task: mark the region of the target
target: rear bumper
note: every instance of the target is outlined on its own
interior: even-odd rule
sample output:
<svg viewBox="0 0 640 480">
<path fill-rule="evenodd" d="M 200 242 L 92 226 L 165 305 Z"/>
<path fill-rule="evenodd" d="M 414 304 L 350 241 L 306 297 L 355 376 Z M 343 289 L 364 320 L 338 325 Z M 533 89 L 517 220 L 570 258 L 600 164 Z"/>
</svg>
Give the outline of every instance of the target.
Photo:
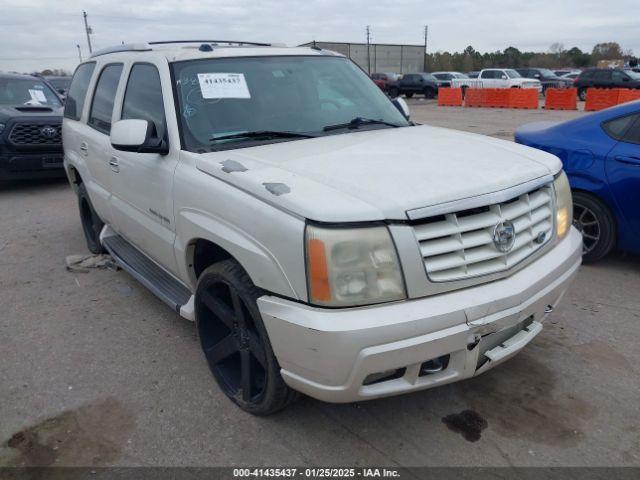
<svg viewBox="0 0 640 480">
<path fill-rule="evenodd" d="M 424 389 L 471 377 L 487 370 L 515 355 L 541 331 L 543 321 L 549 312 L 560 300 L 581 264 L 582 238 L 573 228 L 569 235 L 550 251 L 525 268 L 505 279 L 466 289 L 425 298 L 363 308 L 343 309 L 321 309 L 270 296 L 260 297 L 258 304 L 285 382 L 293 388 L 318 399 L 330 402 L 347 402 L 375 398 Z M 426 362 L 438 358 L 444 361 L 447 367 L 439 371 L 426 373 Z M 389 379 L 372 383 L 364 380 L 386 371 Z"/>
</svg>

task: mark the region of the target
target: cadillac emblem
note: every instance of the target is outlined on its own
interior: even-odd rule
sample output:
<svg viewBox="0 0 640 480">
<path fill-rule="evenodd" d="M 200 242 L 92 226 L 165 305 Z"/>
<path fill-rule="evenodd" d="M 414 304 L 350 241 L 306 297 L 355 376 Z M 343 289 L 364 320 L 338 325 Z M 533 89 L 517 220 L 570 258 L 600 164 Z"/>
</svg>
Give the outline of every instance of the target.
<svg viewBox="0 0 640 480">
<path fill-rule="evenodd" d="M 515 227 L 511 221 L 507 220 L 503 220 L 494 227 L 493 236 L 493 242 L 497 250 L 504 253 L 510 252 L 514 245 L 516 237 Z"/>
</svg>

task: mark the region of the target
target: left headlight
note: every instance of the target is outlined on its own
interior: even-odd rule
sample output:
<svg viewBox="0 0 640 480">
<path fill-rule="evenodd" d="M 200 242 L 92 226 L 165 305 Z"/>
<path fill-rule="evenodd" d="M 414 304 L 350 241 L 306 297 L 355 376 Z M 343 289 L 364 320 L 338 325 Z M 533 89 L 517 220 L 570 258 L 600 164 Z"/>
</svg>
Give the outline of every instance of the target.
<svg viewBox="0 0 640 480">
<path fill-rule="evenodd" d="M 569 231 L 573 220 L 573 208 L 571 190 L 568 179 L 564 171 L 561 171 L 554 181 L 554 187 L 556 198 L 556 225 L 558 238 L 564 238 Z"/>
<path fill-rule="evenodd" d="M 386 226 L 350 228 L 334 227 L 323 227 L 307 224 L 305 237 L 308 291 L 311 303 L 326 306 L 338 306 L 342 307 L 372 304 L 405 299 L 406 289 L 396 249 Z"/>
</svg>

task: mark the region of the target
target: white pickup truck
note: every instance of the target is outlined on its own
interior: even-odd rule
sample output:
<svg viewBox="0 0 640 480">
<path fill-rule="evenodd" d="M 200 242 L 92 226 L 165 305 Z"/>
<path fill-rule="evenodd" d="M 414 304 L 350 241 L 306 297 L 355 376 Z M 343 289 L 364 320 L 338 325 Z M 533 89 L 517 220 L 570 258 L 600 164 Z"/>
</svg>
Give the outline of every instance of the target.
<svg viewBox="0 0 640 480">
<path fill-rule="evenodd" d="M 477 78 L 473 79 L 469 78 L 453 78 L 450 83 L 452 88 L 535 88 L 539 91 L 542 91 L 542 86 L 539 80 L 534 79 L 524 78 L 516 71 L 512 69 L 483 69 Z"/>
</svg>

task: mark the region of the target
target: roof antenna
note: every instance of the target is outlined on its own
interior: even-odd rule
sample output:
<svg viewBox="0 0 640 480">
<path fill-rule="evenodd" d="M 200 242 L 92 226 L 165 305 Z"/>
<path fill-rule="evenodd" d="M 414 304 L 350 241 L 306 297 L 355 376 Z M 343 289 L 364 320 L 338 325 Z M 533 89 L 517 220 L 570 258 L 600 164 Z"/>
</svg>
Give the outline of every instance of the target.
<svg viewBox="0 0 640 480">
<path fill-rule="evenodd" d="M 211 45 L 202 43 L 204 44 L 200 44 L 199 51 L 205 52 L 209 52 L 213 51 L 213 47 Z"/>
</svg>

